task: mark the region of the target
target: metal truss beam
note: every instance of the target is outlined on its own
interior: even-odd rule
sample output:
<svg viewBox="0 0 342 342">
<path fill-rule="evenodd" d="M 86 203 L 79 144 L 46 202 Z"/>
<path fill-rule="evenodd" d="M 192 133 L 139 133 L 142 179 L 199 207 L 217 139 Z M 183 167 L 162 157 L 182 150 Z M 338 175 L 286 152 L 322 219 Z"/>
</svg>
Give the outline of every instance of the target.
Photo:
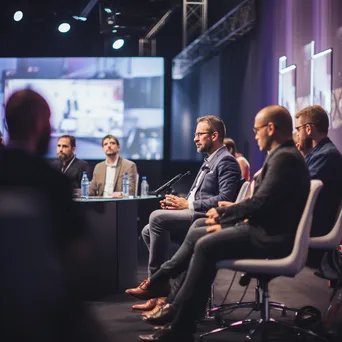
<svg viewBox="0 0 342 342">
<path fill-rule="evenodd" d="M 183 0 L 183 50 L 190 43 L 199 36 L 204 33 L 207 29 L 207 15 L 208 7 L 207 0 Z"/>
<path fill-rule="evenodd" d="M 219 53 L 220 50 L 230 42 L 235 40 L 249 31 L 254 25 L 256 18 L 256 8 L 255 4 L 256 0 L 245 0 L 231 11 L 228 13 L 207 31 L 189 45 L 184 48 L 181 53 L 176 56 L 173 60 L 172 75 L 173 79 L 181 79 L 187 75 L 196 64 L 203 60 Z"/>
<path fill-rule="evenodd" d="M 141 38 L 143 39 L 139 39 L 139 56 L 156 56 L 156 41 L 155 39 L 147 38 Z"/>
</svg>

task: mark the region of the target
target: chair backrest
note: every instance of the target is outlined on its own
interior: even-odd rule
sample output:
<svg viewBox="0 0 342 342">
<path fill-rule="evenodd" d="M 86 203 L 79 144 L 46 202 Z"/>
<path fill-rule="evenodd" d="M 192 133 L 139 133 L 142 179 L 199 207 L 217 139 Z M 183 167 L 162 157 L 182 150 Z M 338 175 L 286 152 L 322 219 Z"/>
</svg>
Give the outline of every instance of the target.
<svg viewBox="0 0 342 342">
<path fill-rule="evenodd" d="M 309 241 L 312 223 L 313 213 L 314 207 L 319 193 L 324 184 L 319 180 L 311 180 L 310 192 L 303 212 L 297 230 L 294 243 L 293 249 L 290 255 L 286 259 L 288 260 L 288 264 L 294 274 L 298 273 L 305 265 L 307 258 L 309 245 Z"/>
<path fill-rule="evenodd" d="M 139 196 L 138 195 L 139 181 L 139 176 L 138 172 L 136 176 L 135 191 L 135 197 Z"/>
<path fill-rule="evenodd" d="M 337 212 L 337 218 L 333 227 L 331 231 L 327 234 L 323 236 L 315 237 L 310 238 L 309 245 L 310 248 L 325 249 L 333 249 L 337 248 L 340 244 L 342 240 L 342 201 Z"/>
<path fill-rule="evenodd" d="M 238 203 L 245 199 L 250 183 L 251 182 L 245 181 L 242 185 L 239 192 L 237 197 L 235 203 Z"/>
</svg>

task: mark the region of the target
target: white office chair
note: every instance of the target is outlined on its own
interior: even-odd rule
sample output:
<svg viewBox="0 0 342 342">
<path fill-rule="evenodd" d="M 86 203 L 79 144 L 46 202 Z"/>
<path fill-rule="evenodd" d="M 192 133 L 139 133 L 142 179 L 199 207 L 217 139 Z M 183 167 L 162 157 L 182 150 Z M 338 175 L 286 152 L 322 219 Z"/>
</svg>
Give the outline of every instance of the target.
<svg viewBox="0 0 342 342">
<path fill-rule="evenodd" d="M 339 209 L 337 213 L 337 218 L 334 226 L 331 231 L 327 234 L 323 236 L 315 237 L 311 237 L 309 243 L 309 247 L 311 248 L 318 249 L 322 249 L 326 250 L 333 249 L 337 248 L 341 243 L 342 239 L 342 202 Z"/>
<path fill-rule="evenodd" d="M 310 193 L 297 230 L 293 248 L 290 255 L 281 259 L 252 259 L 230 260 L 223 260 L 217 263 L 217 268 L 246 272 L 250 274 L 257 279 L 256 297 L 254 302 L 249 302 L 244 306 L 244 303 L 237 303 L 232 305 L 231 308 L 237 307 L 249 307 L 256 311 L 260 310 L 261 316 L 259 320 L 251 319 L 246 319 L 233 323 L 228 326 L 216 329 L 201 335 L 201 340 L 206 336 L 226 330 L 232 330 L 235 328 L 254 325 L 244 340 L 251 341 L 256 332 L 264 332 L 265 325 L 276 325 L 285 327 L 297 333 L 312 336 L 324 341 L 326 340 L 309 330 L 290 325 L 284 322 L 276 321 L 270 317 L 270 308 L 278 304 L 271 305 L 268 285 L 271 280 L 276 277 L 281 276 L 293 277 L 302 270 L 305 265 L 307 258 L 314 205 L 315 205 L 317 197 L 323 185 L 321 181 L 312 179 Z"/>
<path fill-rule="evenodd" d="M 211 319 L 215 318 L 215 317 L 212 311 L 215 306 L 216 308 L 216 305 L 214 303 L 214 282 L 211 287 L 211 293 L 207 304 L 205 316 L 205 319 Z M 246 196 L 249 189 L 250 183 L 251 182 L 245 181 L 242 185 L 239 192 L 237 197 L 235 203 L 238 203 L 245 199 Z"/>
</svg>

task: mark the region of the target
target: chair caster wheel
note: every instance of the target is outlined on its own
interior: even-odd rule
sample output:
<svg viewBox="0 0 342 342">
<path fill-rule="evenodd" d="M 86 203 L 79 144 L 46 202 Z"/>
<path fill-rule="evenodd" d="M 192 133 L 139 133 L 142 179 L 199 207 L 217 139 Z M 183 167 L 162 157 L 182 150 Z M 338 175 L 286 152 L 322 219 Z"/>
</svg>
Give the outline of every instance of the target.
<svg viewBox="0 0 342 342">
<path fill-rule="evenodd" d="M 321 321 L 321 312 L 316 308 L 312 306 L 305 306 L 301 308 L 300 308 L 296 314 L 295 319 L 295 325 L 302 328 L 305 328 L 313 324 L 316 324 Z"/>
</svg>

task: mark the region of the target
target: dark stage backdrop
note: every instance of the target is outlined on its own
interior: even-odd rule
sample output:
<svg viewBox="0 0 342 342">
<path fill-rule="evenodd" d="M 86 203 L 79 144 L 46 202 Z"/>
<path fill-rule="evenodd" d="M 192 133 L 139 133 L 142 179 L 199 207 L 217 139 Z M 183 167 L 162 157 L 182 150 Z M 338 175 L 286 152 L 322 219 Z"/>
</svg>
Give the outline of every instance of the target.
<svg viewBox="0 0 342 342">
<path fill-rule="evenodd" d="M 173 81 L 173 93 L 171 123 L 172 159 L 177 160 L 195 159 L 199 158 L 192 141 L 197 117 L 208 114 L 216 114 L 223 118 L 227 126 L 227 134 L 236 141 L 238 149 L 251 161 L 252 173 L 261 168 L 265 155 L 258 150 L 252 128 L 255 114 L 265 106 L 278 103 L 278 61 L 281 56 L 287 56 L 287 65 L 297 64 L 297 96 L 303 96 L 310 82 L 309 62 L 306 56 L 306 45 L 315 40 L 315 53 L 329 48 L 333 48 L 333 63 L 332 84 L 333 94 L 331 118 L 333 122 L 329 135 L 340 150 L 342 150 L 342 18 L 342 1 L 336 0 L 279 0 L 258 0 L 257 5 L 257 25 L 253 30 L 228 46 L 217 56 L 202 63 L 183 79 Z"/>
</svg>

